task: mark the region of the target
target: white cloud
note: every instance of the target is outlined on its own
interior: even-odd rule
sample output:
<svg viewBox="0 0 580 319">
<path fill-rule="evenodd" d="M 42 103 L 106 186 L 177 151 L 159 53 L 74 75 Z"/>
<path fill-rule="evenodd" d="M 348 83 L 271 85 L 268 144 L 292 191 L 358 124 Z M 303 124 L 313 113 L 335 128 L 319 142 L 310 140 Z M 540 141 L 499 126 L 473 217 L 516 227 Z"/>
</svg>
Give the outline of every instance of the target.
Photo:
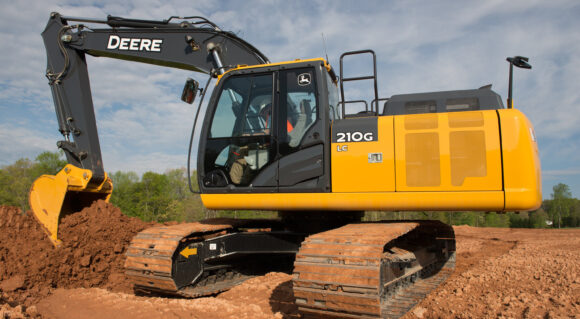
<svg viewBox="0 0 580 319">
<path fill-rule="evenodd" d="M 0 155 L 0 166 L 8 165 L 23 157 L 33 159 L 40 153 L 47 150 L 54 150 L 56 143 L 56 138 L 57 134 L 49 135 L 48 136 L 32 128 L 23 126 L 16 126 L 4 123 L 0 123 Z"/>
</svg>

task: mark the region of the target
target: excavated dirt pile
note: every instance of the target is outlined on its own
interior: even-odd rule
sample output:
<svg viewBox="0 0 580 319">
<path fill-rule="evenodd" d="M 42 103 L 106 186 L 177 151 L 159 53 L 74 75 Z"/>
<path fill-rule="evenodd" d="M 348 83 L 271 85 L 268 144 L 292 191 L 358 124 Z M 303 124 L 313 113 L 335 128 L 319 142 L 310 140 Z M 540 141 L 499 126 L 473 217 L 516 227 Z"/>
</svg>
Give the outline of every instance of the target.
<svg viewBox="0 0 580 319">
<path fill-rule="evenodd" d="M 19 209 L 12 207 L 0 207 L 0 287 L 1 295 L 0 304 L 31 306 L 57 288 L 83 288 L 96 287 L 105 288 L 120 292 L 131 292 L 131 288 L 126 280 L 123 269 L 125 251 L 135 234 L 151 225 L 140 220 L 123 215 L 119 208 L 103 201 L 98 201 L 82 211 L 62 217 L 59 229 L 59 237 L 62 241 L 61 247 L 55 248 L 30 212 L 22 214 Z"/>
</svg>

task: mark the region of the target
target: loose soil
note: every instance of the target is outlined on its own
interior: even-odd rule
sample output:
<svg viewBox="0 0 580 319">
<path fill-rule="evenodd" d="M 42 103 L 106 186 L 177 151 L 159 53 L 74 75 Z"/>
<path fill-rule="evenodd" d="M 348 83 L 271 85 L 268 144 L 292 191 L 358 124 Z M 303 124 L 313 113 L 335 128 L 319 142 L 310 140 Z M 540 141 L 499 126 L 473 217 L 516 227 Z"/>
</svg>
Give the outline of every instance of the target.
<svg viewBox="0 0 580 319">
<path fill-rule="evenodd" d="M 31 212 L 23 214 L 15 207 L 0 207 L 0 289 L 3 293 L 2 300 L 9 304 L 17 304 L 26 307 L 34 305 L 41 299 L 49 295 L 51 291 L 57 288 L 84 288 L 97 287 L 131 294 L 132 290 L 125 277 L 123 267 L 125 250 L 135 234 L 151 225 L 138 219 L 125 216 L 117 207 L 103 201 L 98 201 L 80 212 L 62 217 L 59 229 L 59 237 L 62 241 L 60 248 L 55 248 Z"/>
<path fill-rule="evenodd" d="M 63 217 L 59 232 L 63 245 L 56 250 L 33 217 L 11 207 L 0 207 L 0 318 L 112 318 L 300 318 L 293 301 L 291 274 L 273 273 L 252 279 L 217 296 L 190 300 L 186 299 L 140 296 L 134 294 L 123 273 L 124 253 L 132 237 L 141 230 L 152 225 L 124 215 L 113 205 L 100 201 L 80 212 Z M 457 242 L 457 267 L 455 273 L 403 318 L 580 318 L 580 230 L 542 230 L 459 227 L 455 227 Z"/>
<path fill-rule="evenodd" d="M 475 228 L 464 226 L 454 227 L 456 233 L 458 258 L 456 271 L 446 282 L 434 291 L 410 313 L 405 316 L 406 319 L 417 317 L 430 318 L 580 318 L 580 229 L 566 229 L 562 230 Z"/>
</svg>

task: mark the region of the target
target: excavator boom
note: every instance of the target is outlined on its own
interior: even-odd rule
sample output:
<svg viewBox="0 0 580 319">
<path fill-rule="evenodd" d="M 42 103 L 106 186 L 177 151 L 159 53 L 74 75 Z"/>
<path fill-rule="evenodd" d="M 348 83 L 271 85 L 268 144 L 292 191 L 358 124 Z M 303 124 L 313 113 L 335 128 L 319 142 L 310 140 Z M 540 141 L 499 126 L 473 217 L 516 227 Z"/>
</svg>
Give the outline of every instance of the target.
<svg viewBox="0 0 580 319">
<path fill-rule="evenodd" d="M 53 12 L 42 35 L 47 53 L 47 76 L 52 93 L 59 129 L 64 139 L 57 142 L 57 146 L 64 151 L 69 164 L 56 175 L 43 175 L 33 183 L 29 197 L 30 204 L 35 216 L 44 227 L 53 242 L 58 245 L 58 223 L 61 215 L 81 209 L 98 199 L 108 200 L 114 187 L 104 170 L 85 55 L 99 56 L 171 67 L 215 75 L 239 64 L 249 65 L 268 63 L 267 58 L 258 50 L 232 33 L 223 31 L 213 23 L 203 18 L 193 17 L 193 21 L 172 22 L 176 17 L 161 21 L 127 19 L 109 16 L 106 20 L 66 17 Z M 82 23 L 107 25 L 111 28 L 97 29 L 89 28 Z M 69 25 L 70 21 L 78 23 Z"/>
</svg>

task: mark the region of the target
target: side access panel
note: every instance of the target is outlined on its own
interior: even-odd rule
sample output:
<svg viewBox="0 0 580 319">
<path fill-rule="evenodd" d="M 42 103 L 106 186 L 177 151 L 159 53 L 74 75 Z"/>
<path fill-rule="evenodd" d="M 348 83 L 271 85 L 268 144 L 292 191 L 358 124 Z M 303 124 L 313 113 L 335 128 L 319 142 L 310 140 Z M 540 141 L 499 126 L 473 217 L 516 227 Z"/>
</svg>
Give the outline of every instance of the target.
<svg viewBox="0 0 580 319">
<path fill-rule="evenodd" d="M 502 175 L 501 152 L 498 121 L 498 116 L 495 110 L 483 111 L 404 115 L 394 117 L 396 176 L 396 192 L 436 191 L 451 192 L 462 191 L 502 191 Z"/>
</svg>

